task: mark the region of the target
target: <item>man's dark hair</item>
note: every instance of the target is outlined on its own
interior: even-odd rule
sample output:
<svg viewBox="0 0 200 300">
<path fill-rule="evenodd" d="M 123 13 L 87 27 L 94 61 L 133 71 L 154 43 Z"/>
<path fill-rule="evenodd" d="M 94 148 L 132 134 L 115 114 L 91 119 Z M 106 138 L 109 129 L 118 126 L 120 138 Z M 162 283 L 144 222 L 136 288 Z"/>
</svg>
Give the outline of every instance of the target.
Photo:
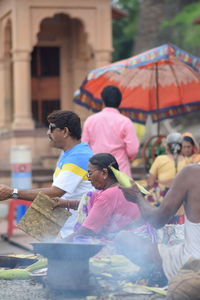
<svg viewBox="0 0 200 300">
<path fill-rule="evenodd" d="M 81 124 L 79 116 L 75 113 L 71 111 L 67 111 L 58 110 L 54 111 L 50 114 L 47 117 L 48 122 L 56 125 L 56 127 L 63 129 L 66 127 L 67 127 L 72 137 L 78 140 L 81 138 Z"/>
<path fill-rule="evenodd" d="M 94 165 L 100 170 L 101 170 L 105 168 L 108 170 L 108 175 L 117 181 L 115 176 L 109 166 L 111 166 L 118 170 L 119 170 L 119 166 L 117 161 L 114 156 L 108 153 L 100 153 L 93 155 L 89 160 L 89 162 L 93 165 Z"/>
<path fill-rule="evenodd" d="M 121 92 L 118 87 L 110 85 L 111 86 L 107 86 L 102 90 L 101 95 L 103 101 L 106 107 L 110 107 L 117 108 L 120 106 L 122 98 L 122 96 Z"/>
</svg>

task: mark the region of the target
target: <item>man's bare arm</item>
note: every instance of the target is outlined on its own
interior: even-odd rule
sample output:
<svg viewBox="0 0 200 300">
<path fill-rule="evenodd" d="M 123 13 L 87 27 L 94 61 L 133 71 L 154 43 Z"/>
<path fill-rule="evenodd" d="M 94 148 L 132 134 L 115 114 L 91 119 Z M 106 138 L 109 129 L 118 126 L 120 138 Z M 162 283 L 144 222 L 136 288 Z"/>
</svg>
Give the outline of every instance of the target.
<svg viewBox="0 0 200 300">
<path fill-rule="evenodd" d="M 18 190 L 19 198 L 22 199 L 30 201 L 33 201 L 40 191 L 52 198 L 56 197 L 60 197 L 66 192 L 54 186 L 52 186 L 48 188 L 33 189 L 31 190 Z M 13 191 L 13 188 L 11 188 L 5 185 L 0 185 L 0 201 L 2 201 L 10 198 Z"/>
<path fill-rule="evenodd" d="M 139 191 L 135 184 L 130 188 L 125 188 L 121 187 L 122 190 L 127 200 L 138 204 L 140 208 L 143 218 L 153 225 L 154 227 L 159 228 L 165 225 L 169 219 L 169 218 L 173 216 L 184 202 L 187 192 L 187 176 L 188 170 L 186 166 L 176 177 L 173 184 L 171 188 L 166 195 L 163 201 L 159 207 L 152 206 L 147 202 Z"/>
</svg>

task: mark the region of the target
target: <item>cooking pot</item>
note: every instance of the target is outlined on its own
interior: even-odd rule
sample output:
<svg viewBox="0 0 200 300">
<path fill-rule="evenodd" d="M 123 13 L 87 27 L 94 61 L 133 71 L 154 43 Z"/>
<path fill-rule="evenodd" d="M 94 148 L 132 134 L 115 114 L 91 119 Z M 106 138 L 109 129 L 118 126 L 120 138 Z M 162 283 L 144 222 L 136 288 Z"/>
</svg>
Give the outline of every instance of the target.
<svg viewBox="0 0 200 300">
<path fill-rule="evenodd" d="M 55 290 L 80 291 L 85 291 L 89 289 L 89 258 L 93 256 L 98 252 L 99 252 L 104 245 L 102 244 L 92 244 L 70 243 L 32 243 L 35 252 L 40 254 L 48 258 L 48 263 L 47 282 L 50 288 Z"/>
<path fill-rule="evenodd" d="M 39 243 L 32 243 L 34 250 L 35 253 L 38 253 L 48 258 L 49 259 L 55 259 L 59 260 L 68 259 L 77 259 L 81 260 L 84 259 L 88 259 L 96 254 L 105 245 L 101 244 L 97 244 L 69 243 L 41 243 L 37 242 Z"/>
</svg>

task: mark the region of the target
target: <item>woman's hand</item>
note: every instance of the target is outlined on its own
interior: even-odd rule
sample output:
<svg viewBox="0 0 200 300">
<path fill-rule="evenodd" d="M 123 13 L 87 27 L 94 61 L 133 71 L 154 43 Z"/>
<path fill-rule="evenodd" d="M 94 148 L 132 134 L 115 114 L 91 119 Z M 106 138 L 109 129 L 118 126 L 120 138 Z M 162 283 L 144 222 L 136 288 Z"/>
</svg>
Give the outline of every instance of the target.
<svg viewBox="0 0 200 300">
<path fill-rule="evenodd" d="M 51 198 L 54 200 L 53 209 L 58 208 L 56 207 L 67 208 L 68 210 L 70 209 L 78 210 L 76 209 L 78 209 L 79 201 L 77 200 L 64 200 L 60 198 Z"/>
<path fill-rule="evenodd" d="M 126 199 L 131 202 L 138 203 L 138 198 L 141 197 L 141 193 L 138 188 L 136 184 L 134 182 L 131 187 L 124 187 L 120 186 L 120 188 L 122 191 Z"/>
<path fill-rule="evenodd" d="M 53 207 L 53 209 L 58 208 L 56 207 L 67 208 L 69 211 L 70 205 L 69 200 L 65 200 L 58 198 L 53 198 L 54 202 Z"/>
</svg>

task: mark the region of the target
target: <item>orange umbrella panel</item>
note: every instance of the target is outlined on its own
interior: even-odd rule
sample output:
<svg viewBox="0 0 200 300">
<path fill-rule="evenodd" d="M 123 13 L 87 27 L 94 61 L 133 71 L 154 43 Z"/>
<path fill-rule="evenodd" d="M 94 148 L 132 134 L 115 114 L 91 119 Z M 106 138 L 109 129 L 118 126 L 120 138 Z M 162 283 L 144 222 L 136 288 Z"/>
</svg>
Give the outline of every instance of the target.
<svg viewBox="0 0 200 300">
<path fill-rule="evenodd" d="M 82 84 L 80 90 L 80 95 L 74 99 L 75 102 L 84 106 L 94 111 L 98 111 L 102 109 L 101 90 L 108 85 L 115 85 L 121 90 L 123 98 L 120 107 L 121 112 L 136 122 L 141 123 L 145 123 L 148 115 L 151 114 L 153 121 L 159 121 L 167 118 L 171 118 L 200 109 L 200 59 L 189 54 L 173 45 L 166 45 L 153 49 L 138 56 L 116 63 L 107 66 L 90 72 L 87 79 Z"/>
</svg>

